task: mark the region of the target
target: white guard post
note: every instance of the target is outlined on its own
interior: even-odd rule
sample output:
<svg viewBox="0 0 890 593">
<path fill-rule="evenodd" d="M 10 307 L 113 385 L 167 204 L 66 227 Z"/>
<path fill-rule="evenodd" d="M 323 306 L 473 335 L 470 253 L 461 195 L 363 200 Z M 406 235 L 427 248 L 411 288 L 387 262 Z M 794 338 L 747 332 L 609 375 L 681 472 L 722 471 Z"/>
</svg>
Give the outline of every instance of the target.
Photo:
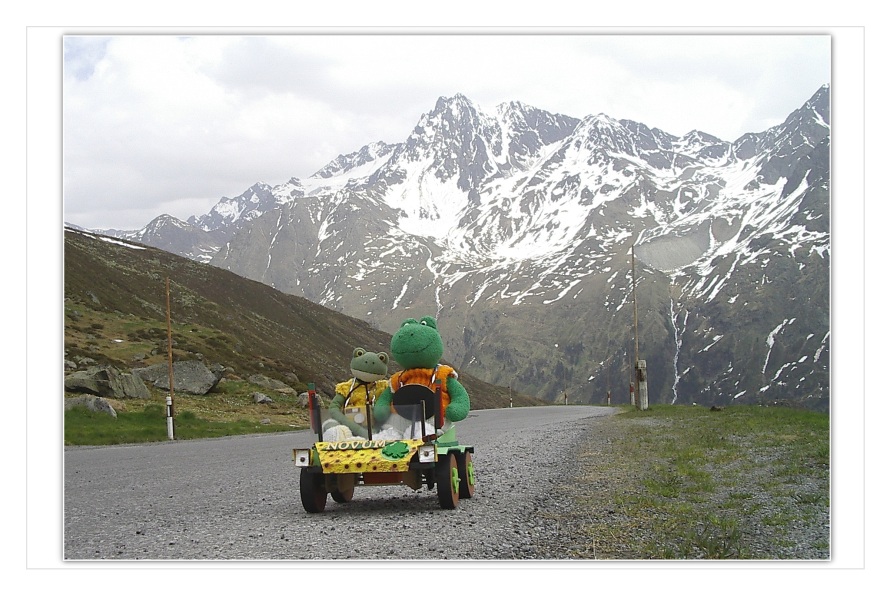
<svg viewBox="0 0 890 593">
<path fill-rule="evenodd" d="M 174 440 L 173 424 L 172 407 L 172 397 L 168 396 L 166 398 L 166 408 L 167 430 L 169 440 Z"/>
</svg>

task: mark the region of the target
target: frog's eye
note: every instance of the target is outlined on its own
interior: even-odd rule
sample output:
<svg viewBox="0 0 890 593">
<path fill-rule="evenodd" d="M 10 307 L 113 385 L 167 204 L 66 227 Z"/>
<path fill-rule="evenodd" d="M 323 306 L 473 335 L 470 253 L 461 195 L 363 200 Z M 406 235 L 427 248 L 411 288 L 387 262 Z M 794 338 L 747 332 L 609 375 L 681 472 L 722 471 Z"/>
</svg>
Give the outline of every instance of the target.
<svg viewBox="0 0 890 593">
<path fill-rule="evenodd" d="M 422 320 L 421 322 L 420 320 L 420 324 L 425 326 L 427 325 L 427 321 L 426 320 Z"/>
<path fill-rule="evenodd" d="M 379 352 L 377 356 L 384 364 L 388 364 L 388 355 L 384 352 Z"/>
<path fill-rule="evenodd" d="M 431 327 L 434 329 L 437 329 L 437 325 L 435 319 L 431 316 L 427 316 L 423 317 L 420 323 L 423 325 Z"/>
<path fill-rule="evenodd" d="M 414 324 L 418 323 L 417 320 L 412 318 L 413 319 L 406 319 L 406 320 L 402 322 L 401 326 L 403 327 L 410 324 Z"/>
<path fill-rule="evenodd" d="M 353 357 L 356 358 L 363 356 L 366 352 L 364 349 L 360 348 L 356 348 L 353 353 Z"/>
</svg>

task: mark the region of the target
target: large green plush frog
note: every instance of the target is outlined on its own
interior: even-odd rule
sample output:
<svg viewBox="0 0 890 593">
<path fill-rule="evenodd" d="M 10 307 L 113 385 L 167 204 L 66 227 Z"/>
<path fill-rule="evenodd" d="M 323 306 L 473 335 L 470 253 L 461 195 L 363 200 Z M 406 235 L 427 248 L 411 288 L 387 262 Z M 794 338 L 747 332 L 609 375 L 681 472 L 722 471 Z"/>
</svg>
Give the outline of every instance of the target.
<svg viewBox="0 0 890 593">
<path fill-rule="evenodd" d="M 422 384 L 434 389 L 437 380 L 441 380 L 440 421 L 446 420 L 456 422 L 466 418 L 470 409 L 470 401 L 468 393 L 458 380 L 458 375 L 452 367 L 438 363 L 445 349 L 434 318 L 427 316 L 418 321 L 414 318 L 403 321 L 399 329 L 392 337 L 390 350 L 393 358 L 405 369 L 392 375 L 387 388 L 377 399 L 374 408 L 374 415 L 377 422 L 382 422 L 388 418 L 391 412 L 392 395 L 402 386 L 409 384 Z"/>
<path fill-rule="evenodd" d="M 386 390 L 388 385 L 387 379 L 389 356 L 384 352 L 375 353 L 367 351 L 362 348 L 355 348 L 350 363 L 350 369 L 353 379 L 336 384 L 336 394 L 329 407 L 330 415 L 340 424 L 349 428 L 353 435 L 358 436 L 367 435 L 367 429 L 355 421 L 355 415 L 344 414 L 344 410 L 355 409 L 361 418 L 364 406 L 368 403 L 373 406 L 378 396 Z"/>
</svg>

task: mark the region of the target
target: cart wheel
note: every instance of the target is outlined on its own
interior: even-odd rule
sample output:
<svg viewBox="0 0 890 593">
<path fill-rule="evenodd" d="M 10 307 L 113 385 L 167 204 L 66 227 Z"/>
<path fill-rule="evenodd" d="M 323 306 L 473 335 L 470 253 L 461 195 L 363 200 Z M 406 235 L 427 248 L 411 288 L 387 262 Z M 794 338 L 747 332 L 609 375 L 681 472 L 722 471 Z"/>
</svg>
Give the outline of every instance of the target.
<svg viewBox="0 0 890 593">
<path fill-rule="evenodd" d="M 346 503 L 352 500 L 354 495 L 355 485 L 354 476 L 350 474 L 345 474 L 341 476 L 337 476 L 335 484 L 331 491 L 331 496 L 336 503 Z"/>
<path fill-rule="evenodd" d="M 436 486 L 436 469 L 429 469 L 424 472 L 423 477 L 424 481 L 427 485 L 428 490 L 433 490 Z"/>
<path fill-rule="evenodd" d="M 327 498 L 324 475 L 320 473 L 311 472 L 305 467 L 301 469 L 300 480 L 300 491 L 301 501 L 305 510 L 310 513 L 318 513 L 323 511 L 325 507 Z"/>
<path fill-rule="evenodd" d="M 446 509 L 452 509 L 456 508 L 459 498 L 459 483 L 460 481 L 456 456 L 451 453 L 438 461 L 436 465 L 436 472 L 437 492 L 441 508 Z"/>
<path fill-rule="evenodd" d="M 471 452 L 467 451 L 458 457 L 459 492 L 459 497 L 467 499 L 473 497 L 475 490 L 475 476 Z"/>
</svg>

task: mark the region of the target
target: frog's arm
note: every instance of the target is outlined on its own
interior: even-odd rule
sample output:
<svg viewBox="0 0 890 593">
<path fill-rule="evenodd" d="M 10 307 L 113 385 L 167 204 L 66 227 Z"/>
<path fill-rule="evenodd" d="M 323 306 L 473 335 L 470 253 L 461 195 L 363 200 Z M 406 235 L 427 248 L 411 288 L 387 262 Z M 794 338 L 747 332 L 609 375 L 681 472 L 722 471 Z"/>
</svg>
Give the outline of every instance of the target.
<svg viewBox="0 0 890 593">
<path fill-rule="evenodd" d="M 445 411 L 445 418 L 453 422 L 457 422 L 466 418 L 470 409 L 470 399 L 466 390 L 455 377 L 452 376 L 447 378 L 447 389 L 450 396 L 450 402 Z"/>
<path fill-rule="evenodd" d="M 385 422 L 391 413 L 391 408 L 393 393 L 390 387 L 388 385 L 385 390 L 378 396 L 375 402 L 373 411 L 374 417 L 378 424 Z"/>
</svg>

